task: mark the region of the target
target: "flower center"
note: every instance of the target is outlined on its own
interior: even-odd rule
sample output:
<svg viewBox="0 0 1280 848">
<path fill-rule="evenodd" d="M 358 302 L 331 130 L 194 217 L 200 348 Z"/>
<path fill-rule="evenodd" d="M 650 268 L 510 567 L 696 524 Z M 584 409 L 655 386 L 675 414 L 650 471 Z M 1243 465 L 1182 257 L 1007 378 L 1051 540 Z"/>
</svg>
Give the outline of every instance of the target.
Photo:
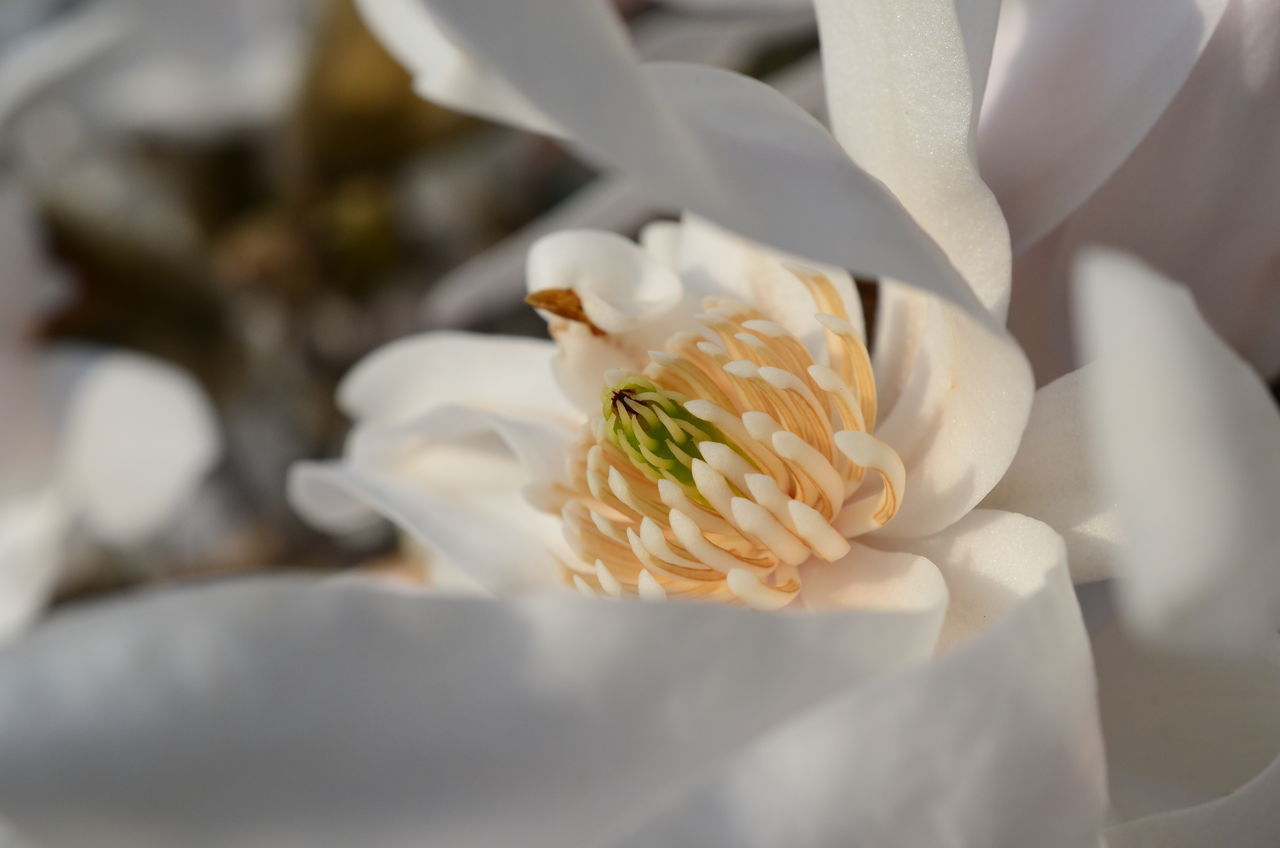
<svg viewBox="0 0 1280 848">
<path fill-rule="evenodd" d="M 826 331 L 827 364 L 819 364 L 792 334 L 750 307 L 726 297 L 704 301 L 704 334 L 677 333 L 662 352 L 652 352 L 643 374 L 613 372 L 607 375 L 601 410 L 570 462 L 571 488 L 562 510 L 567 538 L 579 561 L 565 564 L 565 577 L 584 593 L 718 599 L 768 609 L 783 607 L 797 597 L 804 569 L 840 559 L 850 551 L 849 539 L 883 526 L 896 514 L 906 473 L 896 452 L 871 435 L 876 412 L 875 389 L 868 355 L 831 281 L 817 273 L 795 270 L 819 304 L 817 318 Z"/>
</svg>

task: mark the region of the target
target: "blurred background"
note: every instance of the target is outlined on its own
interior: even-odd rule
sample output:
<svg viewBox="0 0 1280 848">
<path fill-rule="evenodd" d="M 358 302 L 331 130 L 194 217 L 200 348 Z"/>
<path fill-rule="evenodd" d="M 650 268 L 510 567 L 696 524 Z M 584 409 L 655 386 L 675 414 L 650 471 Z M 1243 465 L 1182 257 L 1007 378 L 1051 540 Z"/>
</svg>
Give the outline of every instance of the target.
<svg viewBox="0 0 1280 848">
<path fill-rule="evenodd" d="M 524 251 L 538 233 L 567 226 L 597 226 L 632 234 L 663 211 L 616 177 L 598 174 L 556 142 L 453 113 L 417 98 L 407 75 L 370 36 L 350 0 L 3 0 L 0 18 L 0 181 L 23 202 L 0 221 L 0 241 L 13 256 L 22 238 L 35 241 L 39 261 L 0 266 L 0 286 L 39 294 L 38 319 L 25 326 L 26 342 L 104 345 L 152 355 L 191 374 L 211 399 L 224 447 L 212 473 L 157 534 L 122 546 L 76 537 L 55 597 L 63 602 L 146 583 L 199 579 L 266 567 L 328 571 L 397 566 L 399 545 L 387 527 L 339 540 L 310 530 L 291 512 L 284 495 L 287 468 L 300 458 L 337 456 L 348 425 L 333 401 L 337 381 L 361 356 L 395 337 L 436 328 L 542 335 L 543 322 L 522 303 Z M 620 3 L 644 56 L 722 65 L 766 77 L 815 110 L 821 101 L 812 22 L 804 12 L 715 15 L 647 2 Z"/>
</svg>

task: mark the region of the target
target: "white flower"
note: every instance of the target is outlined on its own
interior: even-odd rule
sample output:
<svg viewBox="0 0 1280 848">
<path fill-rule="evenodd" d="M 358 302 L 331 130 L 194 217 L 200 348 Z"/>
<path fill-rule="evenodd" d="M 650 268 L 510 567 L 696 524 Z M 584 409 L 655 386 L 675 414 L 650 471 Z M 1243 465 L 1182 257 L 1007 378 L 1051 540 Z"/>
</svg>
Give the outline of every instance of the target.
<svg viewBox="0 0 1280 848">
<path fill-rule="evenodd" d="M 207 400 L 191 379 L 176 369 L 144 356 L 64 345 L 34 348 L 29 337 L 41 299 L 55 292 L 62 281 L 39 252 L 28 210 L 17 192 L 9 188 L 0 199 L 0 231 L 7 263 L 0 273 L 0 315 L 0 395 L 5 399 L 0 417 L 0 635 L 7 638 L 38 612 L 59 574 L 70 533 L 85 530 L 108 544 L 128 543 L 157 531 L 210 469 L 219 451 L 219 438 Z"/>
</svg>

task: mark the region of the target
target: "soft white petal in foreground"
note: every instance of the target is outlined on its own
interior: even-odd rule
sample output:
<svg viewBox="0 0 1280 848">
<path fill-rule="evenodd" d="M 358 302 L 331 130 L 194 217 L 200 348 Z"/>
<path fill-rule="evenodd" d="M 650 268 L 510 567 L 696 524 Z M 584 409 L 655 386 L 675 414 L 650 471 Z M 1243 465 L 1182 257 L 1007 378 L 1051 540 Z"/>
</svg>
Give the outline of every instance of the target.
<svg viewBox="0 0 1280 848">
<path fill-rule="evenodd" d="M 983 176 L 995 192 L 1009 222 L 1015 249 L 1022 249 L 1053 228 L 1101 186 L 1139 144 L 1186 81 L 1229 1 L 1223 0 L 1009 0 L 1003 13 L 977 138 Z M 1194 172 L 1179 171 L 1164 173 L 1156 186 L 1194 176 Z M 1145 191 L 1140 214 L 1147 215 L 1154 207 Z M 1219 127 L 1209 116 L 1197 112 L 1195 122 Z"/>
<path fill-rule="evenodd" d="M 873 357 L 878 393 L 884 405 L 876 435 L 896 450 L 907 468 L 906 489 L 898 515 L 876 535 L 913 536 L 935 533 L 957 520 L 983 499 L 1004 474 L 1017 451 L 1032 405 L 1034 387 L 1028 363 L 1012 339 L 978 327 L 956 308 L 938 299 L 892 281 L 880 284 L 880 318 Z"/>
<path fill-rule="evenodd" d="M 1112 821 L 1120 825 L 1108 832 L 1108 843 L 1166 847 L 1274 845 L 1274 802 L 1258 809 L 1255 804 L 1269 783 L 1274 797 L 1277 756 L 1280 751 L 1280 640 L 1273 635 L 1249 658 L 1190 657 L 1134 639 L 1117 620 L 1108 583 L 1097 583 L 1077 589 L 1091 636 L 1098 676 L 1113 809 Z M 1198 806 L 1225 803 L 1203 819 L 1200 826 L 1175 839 L 1169 826 L 1187 815 L 1199 819 Z M 1228 836 L 1252 832 L 1256 839 L 1239 841 Z M 1240 803 L 1239 818 L 1220 815 Z M 1271 841 L 1256 840 L 1267 833 Z"/>
<path fill-rule="evenodd" d="M 385 424 L 403 423 L 436 406 L 458 404 L 505 412 L 569 417 L 573 415 L 556 385 L 550 366 L 556 351 L 551 343 L 541 340 L 441 331 L 403 338 L 377 349 L 355 366 L 338 387 L 338 405 L 354 419 Z"/>
<path fill-rule="evenodd" d="M 1081 583 L 1113 577 L 1115 560 L 1120 554 L 1119 522 L 1114 502 L 1099 485 L 1094 472 L 1088 428 L 1085 416 L 1088 392 L 1096 367 L 1088 366 L 1060 378 L 1036 392 L 1028 424 L 1012 465 L 982 504 L 987 507 L 1023 513 L 1040 519 L 1062 534 L 1067 545 L 1069 566 L 1074 582 Z"/>
<path fill-rule="evenodd" d="M 46 490 L 23 497 L 13 497 L 0 502 L 0 644 L 25 627 L 37 614 L 52 591 L 59 575 L 68 518 L 66 506 L 53 491 Z"/>
<path fill-rule="evenodd" d="M 607 601 L 569 596 L 506 600 L 412 597 L 355 585 L 245 582 L 147 597 L 68 612 L 0 655 L 0 792 L 9 821 L 34 839 L 67 848 L 171 848 L 175 845 L 261 846 L 295 844 L 324 848 L 422 846 L 582 846 L 608 844 L 636 814 L 662 806 L 763 733 L 829 695 L 925 660 L 936 636 L 936 616 L 907 613 L 766 614 L 714 605 Z M 1056 622 L 1053 611 L 1033 602 L 1024 612 L 1042 614 L 1044 627 Z M 1031 704 L 1024 704 L 1028 723 L 1045 717 Z M 1067 682 L 1071 669 L 1053 664 L 1055 678 Z M 1017 677 L 986 672 L 1015 688 Z M 924 728 L 901 724 L 908 739 Z"/>
<path fill-rule="evenodd" d="M 179 508 L 216 462 L 222 446 L 213 410 L 202 391 L 190 376 L 157 360 L 131 354 L 109 352 L 85 361 L 70 390 L 61 424 L 62 480 L 68 496 L 79 507 L 90 530 L 111 542 L 124 543 L 156 531 Z M 65 353 L 52 353 L 51 358 L 65 357 Z"/>
<path fill-rule="evenodd" d="M 1280 375 L 1280 227 L 1280 157 L 1274 156 L 1274 140 L 1280 136 L 1280 110 L 1270 107 L 1280 100 L 1280 6 L 1270 0 L 1232 0 L 1190 78 L 1144 140 L 1119 169 L 1075 214 L 1017 263 L 1011 328 L 1021 338 L 1043 380 L 1069 368 L 1070 333 L 1060 317 L 1067 306 L 1072 257 L 1081 244 L 1102 243 L 1131 252 L 1191 288 L 1209 324 L 1268 378 Z M 1184 4 L 1158 4 L 1172 12 Z"/>
<path fill-rule="evenodd" d="M 1280 830 L 1280 806 L 1275 802 L 1280 790 L 1280 758 L 1259 777 L 1227 796 L 1201 805 L 1157 815 L 1110 828 L 1106 834 L 1108 848 L 1200 848 L 1219 845 L 1234 848 L 1273 848 Z"/>
<path fill-rule="evenodd" d="M 1122 529 L 1128 542 L 1119 590 L 1123 610 L 1144 634 L 1189 645 L 1230 645 L 1248 651 L 1280 626 L 1280 522 L 1276 522 L 1276 505 L 1280 500 L 1280 415 L 1269 392 L 1256 373 L 1218 338 L 1198 314 L 1189 293 L 1127 256 L 1095 250 L 1081 260 L 1076 293 L 1081 344 L 1096 360 L 1096 386 L 1089 413 L 1099 478 L 1116 500 Z"/>
<path fill-rule="evenodd" d="M 852 3 L 841 0 L 817 0 L 817 9 L 832 129 L 837 139 L 857 164 L 884 183 L 942 247 L 985 304 L 1002 317 L 1008 306 L 1010 267 L 1009 233 L 995 198 L 978 173 L 975 133 L 1000 4 L 991 0 L 955 4 L 952 0 L 880 0 Z"/>
<path fill-rule="evenodd" d="M 619 846 L 684 845 L 818 848 L 835 845 L 871 845 L 888 848 L 947 845 L 957 848 L 1079 848 L 1096 845 L 1105 807 L 1102 755 L 1088 645 L 1066 570 L 1062 543 L 1050 529 L 1030 518 L 992 513 L 992 531 L 1004 541 L 990 546 L 1000 562 L 993 570 L 1020 572 L 1001 601 L 990 607 L 985 630 L 927 665 L 840 694 L 778 727 L 714 774 L 695 792 L 671 793 L 668 808 L 657 811 Z M 944 573 L 983 565 L 978 558 L 954 565 L 938 562 Z M 964 591 L 953 594 L 953 603 L 961 603 Z"/>
<path fill-rule="evenodd" d="M 534 6 L 483 0 L 431 0 L 430 6 L 440 25 L 447 26 L 466 50 L 493 67 L 588 150 L 654 190 L 664 201 L 698 212 L 747 236 L 815 260 L 876 276 L 887 275 L 934 289 L 987 322 L 987 313 L 945 255 L 882 184 L 853 164 L 821 125 L 775 90 L 748 78 L 709 68 L 669 64 L 639 65 L 615 12 L 593 0 L 546 0 Z M 788 168 L 775 167 L 780 157 L 786 157 Z M 504 26 L 491 25 L 500 16 Z"/>
</svg>

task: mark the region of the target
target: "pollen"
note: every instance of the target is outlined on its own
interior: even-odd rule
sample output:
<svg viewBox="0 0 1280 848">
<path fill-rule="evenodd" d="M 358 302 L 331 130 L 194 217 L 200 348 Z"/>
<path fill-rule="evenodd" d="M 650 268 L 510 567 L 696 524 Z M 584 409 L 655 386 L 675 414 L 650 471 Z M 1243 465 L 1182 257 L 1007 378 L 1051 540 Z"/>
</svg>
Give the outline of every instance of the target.
<svg viewBox="0 0 1280 848">
<path fill-rule="evenodd" d="M 818 362 L 795 336 L 748 305 L 725 297 L 703 301 L 702 334 L 679 333 L 668 340 L 663 351 L 652 351 L 643 373 L 615 372 L 606 375 L 599 416 L 592 421 L 569 462 L 570 489 L 561 512 L 574 561 L 563 563 L 565 581 L 586 594 L 719 600 L 764 609 L 784 608 L 798 596 L 805 571 L 845 557 L 853 538 L 886 525 L 896 513 L 904 493 L 905 468 L 895 451 L 873 436 L 876 412 L 875 384 L 868 355 L 832 282 L 809 269 L 791 268 L 815 298 L 818 322 L 825 330 L 825 362 Z"/>
</svg>

